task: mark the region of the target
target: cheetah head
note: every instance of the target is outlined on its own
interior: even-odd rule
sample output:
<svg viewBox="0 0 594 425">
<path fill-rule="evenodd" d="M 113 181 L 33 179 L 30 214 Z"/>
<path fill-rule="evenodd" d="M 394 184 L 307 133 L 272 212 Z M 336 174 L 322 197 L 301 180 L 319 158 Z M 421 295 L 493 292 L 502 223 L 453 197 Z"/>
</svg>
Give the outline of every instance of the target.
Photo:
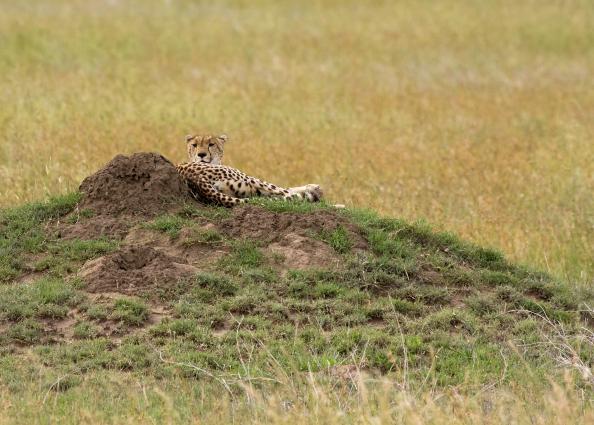
<svg viewBox="0 0 594 425">
<path fill-rule="evenodd" d="M 225 142 L 228 140 L 227 136 L 223 134 L 218 136 L 206 135 L 190 135 L 186 136 L 187 150 L 190 162 L 202 162 L 214 164 L 221 164 Z"/>
</svg>

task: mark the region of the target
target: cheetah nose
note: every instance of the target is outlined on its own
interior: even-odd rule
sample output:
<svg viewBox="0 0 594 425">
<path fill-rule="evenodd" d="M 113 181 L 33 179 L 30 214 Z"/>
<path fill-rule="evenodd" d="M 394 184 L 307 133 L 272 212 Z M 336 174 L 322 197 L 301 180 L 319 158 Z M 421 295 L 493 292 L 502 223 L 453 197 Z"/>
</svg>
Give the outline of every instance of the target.
<svg viewBox="0 0 594 425">
<path fill-rule="evenodd" d="M 198 153 L 198 155 L 200 158 L 204 158 L 207 154 L 203 152 L 202 153 Z"/>
</svg>

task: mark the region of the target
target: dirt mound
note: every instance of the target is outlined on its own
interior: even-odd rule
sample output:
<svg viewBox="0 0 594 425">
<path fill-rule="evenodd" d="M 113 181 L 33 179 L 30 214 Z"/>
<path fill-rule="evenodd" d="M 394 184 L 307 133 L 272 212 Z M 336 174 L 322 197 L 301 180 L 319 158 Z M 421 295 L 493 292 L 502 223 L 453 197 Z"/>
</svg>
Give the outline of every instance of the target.
<svg viewBox="0 0 594 425">
<path fill-rule="evenodd" d="M 349 234 L 355 250 L 365 250 L 368 245 L 359 228 L 350 221 L 333 211 L 323 210 L 313 212 L 309 214 L 287 213 L 276 213 L 252 206 L 233 209 L 232 217 L 220 223 L 219 227 L 222 232 L 231 237 L 252 239 L 257 240 L 266 245 L 283 241 L 287 235 L 297 235 L 309 239 L 314 235 L 318 235 L 325 232 L 331 232 L 340 227 L 344 228 Z"/>
<path fill-rule="evenodd" d="M 136 153 L 129 156 L 119 155 L 114 158 L 100 170 L 84 180 L 80 186 L 80 190 L 84 195 L 79 208 L 92 210 L 97 215 L 118 215 L 122 214 L 131 215 L 154 216 L 168 210 L 182 202 L 191 199 L 188 193 L 187 185 L 177 172 L 174 165 L 161 155 L 154 153 Z"/>
<path fill-rule="evenodd" d="M 78 274 L 87 284 L 86 290 L 91 293 L 104 292 L 116 292 L 131 295 L 137 295 L 145 290 L 161 286 L 171 286 L 183 279 L 190 279 L 198 270 L 193 266 L 186 264 L 181 260 L 147 246 L 127 246 L 114 253 L 86 263 Z"/>
<path fill-rule="evenodd" d="M 230 219 L 209 220 L 199 216 L 188 219 L 174 238 L 163 232 L 150 230 L 141 223 L 160 215 L 179 211 L 184 203 L 192 202 L 186 183 L 178 174 L 173 164 L 161 155 L 153 153 L 137 153 L 129 156 L 118 155 L 100 170 L 85 179 L 79 188 L 84 197 L 70 218 L 75 220 L 64 220 L 57 224 L 57 236 L 62 239 L 80 239 L 87 240 L 103 237 L 113 238 L 120 241 L 120 247 L 117 251 L 86 262 L 78 274 L 86 283 L 87 292 L 96 293 L 119 293 L 127 295 L 137 295 L 173 286 L 190 277 L 230 252 L 230 245 L 219 242 L 223 240 L 256 240 L 271 265 L 279 267 L 282 274 L 291 269 L 338 267 L 341 261 L 340 256 L 321 236 L 342 228 L 347 232 L 354 250 L 367 249 L 367 242 L 353 223 L 334 211 L 321 210 L 308 214 L 272 212 L 257 206 L 243 206 L 233 210 Z M 82 213 L 86 208 L 94 211 L 90 217 Z M 216 238 L 217 243 L 205 241 L 205 237 Z"/>
</svg>

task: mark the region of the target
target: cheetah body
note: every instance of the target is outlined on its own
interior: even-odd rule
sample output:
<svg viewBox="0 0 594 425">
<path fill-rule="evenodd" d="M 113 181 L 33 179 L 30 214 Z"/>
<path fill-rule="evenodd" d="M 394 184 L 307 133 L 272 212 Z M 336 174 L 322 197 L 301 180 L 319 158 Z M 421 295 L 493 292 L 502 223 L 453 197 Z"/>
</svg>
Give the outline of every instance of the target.
<svg viewBox="0 0 594 425">
<path fill-rule="evenodd" d="M 178 172 L 187 182 L 193 196 L 199 200 L 218 204 L 229 207 L 245 202 L 247 198 L 259 196 L 276 197 L 286 199 L 301 199 L 312 202 L 319 201 L 323 195 L 319 186 L 314 184 L 286 189 L 245 174 L 238 170 L 221 164 L 223 149 L 223 144 L 227 141 L 226 136 L 189 136 L 186 138 L 188 145 L 188 154 L 190 161 L 177 166 Z"/>
</svg>

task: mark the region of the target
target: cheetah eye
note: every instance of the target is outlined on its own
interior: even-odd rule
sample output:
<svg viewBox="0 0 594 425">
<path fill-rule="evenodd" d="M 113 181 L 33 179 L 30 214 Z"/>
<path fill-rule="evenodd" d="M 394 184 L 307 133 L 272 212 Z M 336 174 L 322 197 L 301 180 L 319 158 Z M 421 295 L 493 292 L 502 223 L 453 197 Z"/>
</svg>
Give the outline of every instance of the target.
<svg viewBox="0 0 594 425">
<path fill-rule="evenodd" d="M 195 148 L 198 146 L 196 145 L 198 144 L 194 143 L 191 145 Z"/>
<path fill-rule="evenodd" d="M 216 144 L 212 143 L 208 143 L 210 144 L 207 146 L 212 147 Z"/>
</svg>

